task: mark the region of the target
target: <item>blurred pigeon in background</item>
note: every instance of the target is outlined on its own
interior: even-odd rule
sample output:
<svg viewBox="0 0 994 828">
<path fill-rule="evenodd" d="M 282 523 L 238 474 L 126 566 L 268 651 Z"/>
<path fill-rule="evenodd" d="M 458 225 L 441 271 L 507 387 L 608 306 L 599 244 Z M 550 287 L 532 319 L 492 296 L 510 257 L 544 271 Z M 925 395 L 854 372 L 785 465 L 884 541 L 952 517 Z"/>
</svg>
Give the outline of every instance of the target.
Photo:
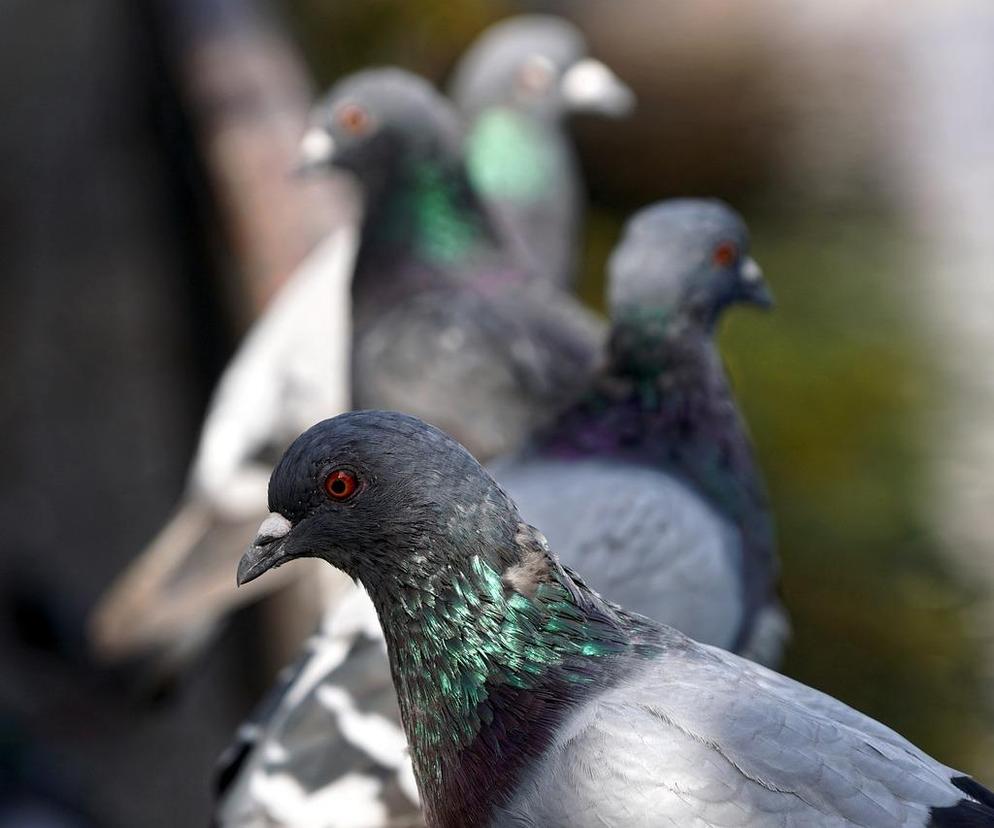
<svg viewBox="0 0 994 828">
<path fill-rule="evenodd" d="M 588 393 L 520 452 L 494 462 L 492 470 L 529 523 L 544 527 L 565 564 L 592 572 L 591 586 L 640 612 L 691 633 L 704 642 L 735 649 L 772 664 L 778 663 L 788 626 L 776 596 L 777 566 L 765 488 L 713 338 L 716 323 L 728 305 L 744 302 L 768 307 L 772 299 L 756 263 L 748 256 L 749 236 L 740 216 L 720 201 L 670 200 L 640 211 L 630 221 L 610 263 L 609 290 L 613 321 L 609 363 L 592 382 Z M 410 771 L 402 751 L 389 752 L 375 735 L 392 725 L 399 734 L 398 708 L 381 703 L 392 684 L 372 606 L 360 598 L 331 612 L 309 644 L 301 666 L 246 728 L 223 760 L 222 825 L 242 825 L 235 816 L 301 814 L 326 828 L 353 823 L 321 817 L 332 791 L 345 792 L 345 780 L 363 779 L 339 799 L 375 826 L 401 817 L 395 794 Z M 339 756 L 350 754 L 353 764 L 343 769 Z M 416 814 L 412 797 L 406 815 Z"/>
<path fill-rule="evenodd" d="M 356 412 L 318 423 L 293 442 L 269 482 L 271 514 L 237 568 L 241 584 L 298 557 L 319 557 L 365 584 L 381 622 L 428 826 L 679 825 L 994 826 L 994 792 L 931 758 L 885 726 L 834 699 L 733 654 L 692 640 L 675 630 L 603 600 L 557 559 L 540 532 L 524 523 L 512 501 L 466 450 L 445 434 L 413 417 L 390 412 Z"/>
<path fill-rule="evenodd" d="M 496 464 L 492 470 L 531 524 L 542 527 L 567 564 L 590 573 L 592 586 L 610 599 L 676 628 L 699 641 L 732 650 L 771 666 L 778 665 L 789 626 L 776 594 L 778 576 L 773 525 L 765 485 L 714 338 L 716 324 L 727 307 L 738 302 L 768 307 L 773 301 L 758 265 L 749 255 L 749 234 L 740 216 L 722 202 L 676 198 L 645 208 L 630 219 L 610 262 L 608 289 L 612 323 L 608 363 L 584 398 L 565 412 L 520 455 Z"/>
<path fill-rule="evenodd" d="M 448 92 L 470 124 L 466 152 L 470 178 L 511 237 L 523 245 L 545 275 L 566 287 L 575 281 L 580 222 L 584 207 L 584 191 L 571 139 L 566 135 L 564 122 L 571 113 L 587 112 L 616 117 L 629 113 L 635 104 L 634 94 L 602 63 L 589 57 L 584 35 L 571 23 L 559 17 L 522 14 L 490 26 L 468 49 L 453 73 Z"/>
<path fill-rule="evenodd" d="M 454 109 L 429 83 L 407 72 L 390 68 L 360 72 L 337 83 L 315 110 L 313 125 L 303 141 L 305 168 L 332 166 L 351 172 L 359 181 L 366 200 L 353 284 L 353 401 L 356 408 L 390 408 L 414 413 L 459 437 L 479 458 L 488 458 L 513 448 L 581 391 L 597 360 L 605 334 L 602 322 L 515 255 L 467 176 L 463 131 Z"/>
<path fill-rule="evenodd" d="M 219 381 L 204 422 L 185 495 L 170 521 L 111 587 L 90 616 L 90 637 L 99 656 L 114 661 L 133 656 L 154 654 L 152 669 L 163 675 L 179 668 L 211 638 L 218 620 L 236 606 L 273 589 L 278 584 L 243 595 L 231 585 L 231 569 L 246 535 L 266 509 L 266 480 L 274 458 L 308 422 L 350 408 L 348 372 L 350 320 L 348 291 L 356 242 L 355 231 L 344 226 L 320 243 L 286 284 L 247 335 Z"/>
</svg>

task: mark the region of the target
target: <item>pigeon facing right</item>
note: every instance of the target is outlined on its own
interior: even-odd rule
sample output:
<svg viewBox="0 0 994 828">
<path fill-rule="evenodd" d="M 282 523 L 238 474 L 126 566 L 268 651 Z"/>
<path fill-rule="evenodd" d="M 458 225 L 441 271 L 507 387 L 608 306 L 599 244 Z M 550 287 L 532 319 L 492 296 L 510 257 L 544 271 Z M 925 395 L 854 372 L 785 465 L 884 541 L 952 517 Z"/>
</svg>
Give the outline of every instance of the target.
<svg viewBox="0 0 994 828">
<path fill-rule="evenodd" d="M 634 106 L 634 94 L 605 64 L 590 57 L 584 36 L 572 23 L 554 16 L 530 14 L 508 18 L 488 28 L 465 53 L 456 68 L 448 91 L 470 125 L 467 140 L 467 161 L 470 178 L 513 239 L 522 244 L 544 275 L 562 286 L 570 286 L 576 279 L 575 261 L 584 196 L 577 159 L 564 122 L 570 114 L 585 112 L 611 117 L 627 115 Z"/>
<path fill-rule="evenodd" d="M 568 409 L 521 453 L 495 465 L 490 470 L 515 500 L 528 522 L 541 527 L 567 564 L 591 573 L 592 586 L 611 600 L 674 627 L 697 640 L 736 652 L 770 666 L 778 666 L 789 626 L 776 593 L 778 576 L 773 524 L 763 479 L 715 341 L 715 327 L 727 308 L 740 302 L 767 308 L 773 300 L 757 263 L 749 255 L 749 234 L 741 217 L 727 205 L 715 200 L 673 199 L 644 208 L 630 219 L 610 261 L 608 289 L 612 323 L 608 360 L 583 398 Z"/>
<path fill-rule="evenodd" d="M 515 505 L 466 450 L 440 431 L 412 417 L 390 412 L 356 412 L 319 423 L 295 440 L 273 473 L 268 496 L 272 513 L 238 566 L 239 584 L 298 557 L 319 557 L 362 581 L 381 620 L 427 823 L 432 828 L 467 826 L 708 826 L 861 826 L 869 828 L 994 826 L 994 792 L 928 756 L 893 731 L 822 693 L 605 601 L 560 563 L 539 532 L 523 523 Z"/>
</svg>

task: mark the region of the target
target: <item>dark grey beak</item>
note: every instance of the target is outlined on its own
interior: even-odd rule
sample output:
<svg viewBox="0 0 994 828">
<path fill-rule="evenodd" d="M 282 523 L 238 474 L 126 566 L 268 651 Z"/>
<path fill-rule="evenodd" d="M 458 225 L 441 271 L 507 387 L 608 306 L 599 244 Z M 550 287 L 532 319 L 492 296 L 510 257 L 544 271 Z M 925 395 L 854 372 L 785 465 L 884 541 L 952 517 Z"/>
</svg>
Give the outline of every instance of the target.
<svg viewBox="0 0 994 828">
<path fill-rule="evenodd" d="M 309 174 L 326 167 L 332 162 L 335 152 L 335 143 L 332 137 L 325 129 L 316 126 L 308 129 L 300 141 L 298 159 L 293 171 L 294 175 L 302 176 Z"/>
<path fill-rule="evenodd" d="M 750 257 L 746 259 L 741 266 L 739 273 L 739 300 L 766 309 L 772 308 L 774 304 L 774 298 L 761 269 L 757 262 Z"/>
<path fill-rule="evenodd" d="M 291 527 L 289 520 L 277 513 L 271 513 L 260 526 L 257 537 L 243 555 L 237 568 L 237 585 L 241 586 L 255 579 L 268 570 L 285 562 L 294 556 L 287 554 L 287 542 Z"/>
</svg>

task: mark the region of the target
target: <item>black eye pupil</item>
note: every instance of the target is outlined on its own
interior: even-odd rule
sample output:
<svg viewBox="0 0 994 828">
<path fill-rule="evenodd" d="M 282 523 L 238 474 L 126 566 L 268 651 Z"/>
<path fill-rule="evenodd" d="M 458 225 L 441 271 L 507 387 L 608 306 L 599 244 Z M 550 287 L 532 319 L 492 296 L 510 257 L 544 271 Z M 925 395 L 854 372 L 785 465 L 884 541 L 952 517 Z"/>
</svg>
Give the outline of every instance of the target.
<svg viewBox="0 0 994 828">
<path fill-rule="evenodd" d="M 332 482 L 332 489 L 333 493 L 341 495 L 346 491 L 346 486 L 343 480 L 339 479 Z"/>
</svg>

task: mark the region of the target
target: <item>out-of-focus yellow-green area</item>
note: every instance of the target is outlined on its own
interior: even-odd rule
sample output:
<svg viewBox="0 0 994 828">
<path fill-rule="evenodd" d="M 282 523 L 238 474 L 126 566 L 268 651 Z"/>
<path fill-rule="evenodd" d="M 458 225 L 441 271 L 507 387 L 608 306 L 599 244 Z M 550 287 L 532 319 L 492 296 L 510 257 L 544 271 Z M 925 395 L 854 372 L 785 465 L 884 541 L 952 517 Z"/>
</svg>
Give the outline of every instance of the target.
<svg viewBox="0 0 994 828">
<path fill-rule="evenodd" d="M 578 122 L 576 132 L 593 202 L 585 240 L 581 293 L 592 305 L 600 304 L 604 263 L 627 213 L 648 201 L 675 195 L 712 195 L 726 198 L 743 212 L 752 230 L 755 254 L 778 299 L 774 312 L 732 311 L 720 339 L 767 476 L 779 530 L 784 596 L 795 632 L 784 672 L 842 699 L 890 725 L 944 761 L 994 783 L 994 728 L 989 681 L 990 637 L 977 620 L 989 587 L 968 577 L 935 522 L 930 462 L 948 436 L 934 419 L 949 393 L 932 333 L 924 329 L 920 265 L 923 245 L 904 206 L 907 185 L 890 156 L 900 151 L 900 113 L 885 108 L 892 80 L 873 63 L 874 33 L 842 50 L 810 20 L 776 26 L 783 9 L 772 4 L 693 3 L 626 3 L 558 5 L 587 31 L 594 52 L 631 83 L 640 99 L 639 113 L 628 122 Z M 285 11 L 321 84 L 365 65 L 400 64 L 440 81 L 471 38 L 495 19 L 521 9 L 510 3 L 391 0 L 337 4 L 314 0 L 286 0 Z M 887 49 L 894 49 L 886 31 L 878 34 Z"/>
</svg>

